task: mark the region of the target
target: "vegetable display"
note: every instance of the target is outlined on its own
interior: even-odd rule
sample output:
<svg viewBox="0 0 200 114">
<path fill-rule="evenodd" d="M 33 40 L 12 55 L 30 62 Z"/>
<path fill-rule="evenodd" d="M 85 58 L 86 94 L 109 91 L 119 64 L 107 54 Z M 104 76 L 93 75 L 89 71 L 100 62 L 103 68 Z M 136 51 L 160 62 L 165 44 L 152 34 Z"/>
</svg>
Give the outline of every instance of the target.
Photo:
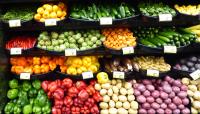
<svg viewBox="0 0 200 114">
<path fill-rule="evenodd" d="M 45 56 L 41 56 L 43 57 L 12 57 L 10 58 L 10 62 L 12 66 L 11 68 L 11 72 L 18 74 L 25 72 L 32 74 L 42 74 L 50 72 L 48 71 L 53 71 L 56 67 L 56 59 L 58 58 L 54 57 L 56 58 Z"/>
<path fill-rule="evenodd" d="M 166 63 L 163 57 L 146 56 L 145 56 L 140 56 L 142 57 L 137 57 L 133 58 L 133 61 L 137 67 L 135 67 L 143 70 L 151 69 L 152 70 L 157 70 L 163 72 L 170 71 L 171 67 L 170 65 Z"/>
<path fill-rule="evenodd" d="M 11 40 L 9 40 L 6 44 L 6 49 L 10 50 L 12 48 L 21 48 L 25 50 L 28 49 L 33 48 L 36 42 L 36 38 L 35 37 L 25 36 L 20 36 L 16 37 L 11 38 Z"/>
<path fill-rule="evenodd" d="M 149 2 L 147 3 L 143 2 L 139 4 L 138 7 L 142 14 L 146 16 L 151 16 L 156 17 L 160 15 L 158 14 L 172 14 L 170 15 L 174 16 L 176 15 L 176 11 L 168 6 L 169 5 L 166 5 L 162 3 L 153 3 Z"/>
<path fill-rule="evenodd" d="M 78 57 L 68 57 L 68 58 L 64 60 L 63 64 L 60 65 L 60 70 L 63 74 L 64 73 L 71 75 L 79 75 L 83 73 L 84 72 L 90 71 L 94 73 L 95 73 L 99 70 L 100 66 L 99 62 L 98 61 L 98 57 L 96 56 L 82 56 Z"/>
<path fill-rule="evenodd" d="M 186 46 L 190 44 L 196 40 L 196 35 L 193 34 L 193 33 L 182 28 L 176 30 L 172 28 L 166 28 L 162 29 L 158 28 L 138 28 L 138 30 L 134 30 L 134 32 L 136 35 L 140 40 L 139 42 L 144 45 L 146 46 L 158 48 L 158 47 L 169 46 L 175 46 L 177 47 Z"/>
<path fill-rule="evenodd" d="M 183 71 L 193 72 L 199 69 L 200 69 L 200 56 L 191 56 L 189 57 L 180 59 L 175 65 L 174 68 L 175 69 Z"/>
<path fill-rule="evenodd" d="M 136 11 L 129 5 L 125 3 L 115 4 L 107 4 L 109 3 L 103 4 L 93 4 L 95 3 L 88 5 L 84 5 L 84 6 L 79 4 L 78 6 L 77 4 L 72 6 L 70 14 L 70 17 L 77 19 L 90 20 L 98 20 L 102 17 L 112 17 L 112 19 L 121 19 L 129 17 L 134 16 L 136 15 Z"/>
<path fill-rule="evenodd" d="M 127 28 L 107 28 L 109 29 L 104 29 L 102 30 L 102 34 L 106 36 L 106 39 L 103 43 L 105 47 L 116 50 L 119 50 L 125 47 L 133 46 L 134 48 L 136 45 L 136 38 L 134 37 L 132 32 Z"/>
<path fill-rule="evenodd" d="M 45 4 L 37 9 L 37 13 L 34 15 L 34 19 L 40 22 L 43 22 L 47 19 L 56 19 L 58 21 L 65 19 L 65 17 L 67 14 L 67 7 L 64 3 L 60 2 L 57 4 L 50 4 L 52 3 L 48 4 Z"/>
<path fill-rule="evenodd" d="M 190 109 L 187 107 L 189 103 L 189 99 L 187 97 L 187 86 L 183 85 L 180 80 L 175 80 L 171 78 L 168 76 L 166 76 L 164 80 L 158 79 L 159 80 L 152 79 L 154 80 L 145 80 L 147 79 L 137 81 L 136 83 L 134 80 L 133 84 L 134 90 L 134 95 L 136 96 L 136 100 L 139 104 L 139 113 L 142 114 L 155 114 L 153 113 L 162 114 L 181 114 L 179 113 L 186 114 L 190 114 Z"/>
<path fill-rule="evenodd" d="M 9 86 L 10 88 L 7 93 L 7 98 L 8 96 L 9 101 L 6 105 L 4 109 L 4 113 L 7 114 L 12 114 L 10 113 L 17 114 L 29 114 L 33 113 L 42 114 L 40 113 L 46 114 L 50 114 L 51 112 L 51 104 L 47 96 L 41 87 L 41 82 L 38 80 L 32 81 L 34 82 L 26 81 L 19 82 L 15 79 L 9 81 Z"/>
<path fill-rule="evenodd" d="M 137 114 L 138 112 L 138 104 L 135 100 L 135 96 L 133 95 L 134 91 L 130 82 L 126 82 L 122 80 L 117 80 L 113 79 L 106 83 L 102 84 L 96 83 L 95 85 L 95 89 L 99 91 L 103 98 L 103 100 L 99 105 L 101 109 L 100 114 Z"/>
<path fill-rule="evenodd" d="M 93 81 L 90 81 L 90 84 L 87 84 L 83 81 L 78 81 L 74 82 L 70 79 L 68 78 L 66 78 L 62 80 L 48 81 L 43 81 L 42 83 L 42 87 L 47 94 L 48 94 L 48 98 L 52 99 L 53 101 L 52 114 L 78 114 L 82 113 L 87 114 L 93 113 L 91 114 L 97 114 L 99 113 L 99 109 L 97 105 L 98 102 L 102 101 L 102 98 L 99 92 L 95 90 L 94 85 L 97 82 Z"/>
<path fill-rule="evenodd" d="M 28 21 L 33 19 L 34 13 L 34 8 L 30 7 L 19 7 L 21 8 L 17 7 L 11 7 L 13 8 L 9 8 L 5 13 L 6 14 L 1 15 L 1 19 L 5 21 L 14 20 L 18 19 L 22 21 Z"/>
<path fill-rule="evenodd" d="M 198 5 L 177 5 L 177 4 L 174 6 L 176 10 L 177 10 L 181 13 L 184 14 L 191 15 L 195 16 L 200 14 L 200 4 Z"/>
<path fill-rule="evenodd" d="M 79 30 L 75 31 L 68 31 L 58 34 L 60 33 L 54 32 L 49 33 L 47 32 L 43 32 L 40 34 L 38 38 L 38 42 L 37 47 L 47 50 L 52 51 L 59 51 L 57 52 L 65 51 L 65 49 L 70 48 L 76 49 L 79 50 L 86 50 L 99 47 L 100 46 L 102 46 L 102 41 L 106 40 L 104 39 L 106 38 L 102 35 L 101 35 L 99 30 L 80 30 L 82 31 Z"/>
<path fill-rule="evenodd" d="M 200 82 L 199 78 L 198 80 L 191 80 L 187 78 L 183 78 L 182 81 L 182 83 L 188 87 L 187 93 L 190 98 L 192 106 L 191 111 L 192 114 L 196 114 L 200 112 Z"/>
</svg>

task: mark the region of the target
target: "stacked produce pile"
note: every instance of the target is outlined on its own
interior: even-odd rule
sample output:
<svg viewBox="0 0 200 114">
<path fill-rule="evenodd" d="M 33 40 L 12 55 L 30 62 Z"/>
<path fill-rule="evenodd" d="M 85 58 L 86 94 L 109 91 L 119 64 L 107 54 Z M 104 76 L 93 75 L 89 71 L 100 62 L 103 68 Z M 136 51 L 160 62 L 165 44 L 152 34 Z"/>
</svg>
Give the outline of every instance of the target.
<svg viewBox="0 0 200 114">
<path fill-rule="evenodd" d="M 134 94 L 133 96 L 134 91 L 132 87 L 132 84 L 128 82 L 126 82 L 122 80 L 117 80 L 113 79 L 113 80 L 106 82 L 101 83 L 98 81 L 100 83 L 95 84 L 95 89 L 99 91 L 100 91 L 100 93 L 103 97 L 103 101 L 99 103 L 101 110 L 101 114 L 136 114 L 138 109 L 138 104 L 135 100 Z"/>
<path fill-rule="evenodd" d="M 55 58 L 51 57 L 43 56 L 41 57 L 12 57 L 10 58 L 10 62 L 12 66 L 11 68 L 11 72 L 18 74 L 27 72 L 28 73 L 33 74 L 37 74 L 48 73 L 49 71 L 53 71 L 56 67 L 56 56 Z"/>
<path fill-rule="evenodd" d="M 176 8 L 174 9 L 177 9 L 180 13 L 190 15 L 195 15 L 193 16 L 198 15 L 200 14 L 200 4 L 198 5 L 186 5 L 188 6 L 184 5 L 177 5 L 177 3 L 174 7 Z"/>
<path fill-rule="evenodd" d="M 102 43 L 108 48 L 110 48 L 115 50 L 119 50 L 125 47 L 133 46 L 134 48 L 136 45 L 136 38 L 134 37 L 132 32 L 127 28 L 110 28 L 108 29 L 104 29 L 102 30 L 102 34 L 106 36 L 106 40 Z"/>
<path fill-rule="evenodd" d="M 79 50 L 85 50 L 94 48 L 98 47 L 102 45 L 102 41 L 106 40 L 104 39 L 106 38 L 102 35 L 101 35 L 99 30 L 85 30 L 87 31 L 82 30 L 79 30 L 75 31 L 68 31 L 58 34 L 60 33 L 54 32 L 49 33 L 47 32 L 43 32 L 39 35 L 38 40 L 37 48 L 38 46 L 39 48 L 51 51 L 59 51 L 57 52 L 63 51 L 68 48 L 71 48 Z"/>
<path fill-rule="evenodd" d="M 33 19 L 34 13 L 35 8 L 33 7 L 11 7 L 4 13 L 6 14 L 1 15 L 1 19 L 5 21 L 13 20 L 18 19 L 20 19 L 22 21 L 29 21 Z"/>
<path fill-rule="evenodd" d="M 28 49 L 33 48 L 36 42 L 36 38 L 35 37 L 25 36 L 20 36 L 16 37 L 12 37 L 11 40 L 9 40 L 6 44 L 6 49 L 10 50 L 12 48 L 21 48 L 25 50 Z"/>
<path fill-rule="evenodd" d="M 140 37 L 140 41 L 139 42 L 144 45 L 151 47 L 160 47 L 170 45 L 175 46 L 177 47 L 184 46 L 188 45 L 196 40 L 196 36 L 191 32 L 181 28 L 178 30 L 173 29 L 175 28 L 166 28 L 162 29 L 158 28 L 138 28 L 138 30 L 134 30 L 134 32 L 139 39 Z"/>
<path fill-rule="evenodd" d="M 7 96 L 10 101 L 7 103 L 4 109 L 5 114 L 29 114 L 34 113 L 41 114 L 50 114 L 51 112 L 51 104 L 47 96 L 44 91 L 41 87 L 41 82 L 38 80 L 33 81 L 32 83 L 29 81 L 22 81 L 22 83 L 20 83 L 15 79 L 9 81 L 9 86 L 10 88 L 7 93 Z"/>
<path fill-rule="evenodd" d="M 200 69 L 200 57 L 198 56 L 189 56 L 191 57 L 184 58 L 179 60 L 174 67 L 174 69 L 185 71 L 192 72 L 197 70 Z"/>
<path fill-rule="evenodd" d="M 165 62 L 164 57 L 160 57 L 148 56 L 145 57 L 143 56 L 139 57 L 137 57 L 133 58 L 133 61 L 137 67 L 135 68 L 139 68 L 137 70 L 141 69 L 142 70 L 148 70 L 146 69 L 157 70 L 163 72 L 170 71 L 171 67 L 170 65 Z"/>
<path fill-rule="evenodd" d="M 155 114 L 153 113 L 162 114 L 181 114 L 179 113 L 186 114 L 190 114 L 190 110 L 187 107 L 189 103 L 189 99 L 187 97 L 187 86 L 183 85 L 180 80 L 175 80 L 171 78 L 168 76 L 166 76 L 164 80 L 158 79 L 160 80 L 140 80 L 136 82 L 138 83 L 133 84 L 134 90 L 134 94 L 136 97 L 136 99 L 139 103 L 139 113 L 142 114 Z"/>
<path fill-rule="evenodd" d="M 96 56 L 83 56 L 79 57 L 68 57 L 64 63 L 66 64 L 60 65 L 60 70 L 63 74 L 64 73 L 71 75 L 79 75 L 83 73 L 84 72 L 90 71 L 94 73 L 95 73 L 99 70 L 100 66 L 99 62 L 98 61 L 98 57 Z"/>
<path fill-rule="evenodd" d="M 196 114 L 200 112 L 200 79 L 196 80 L 191 80 L 187 78 L 183 78 L 182 81 L 182 83 L 188 87 L 188 89 L 187 94 L 189 95 L 191 102 L 192 106 L 191 110 L 192 114 Z"/>
<path fill-rule="evenodd" d="M 94 89 L 95 81 L 90 81 L 90 84 L 88 85 L 83 81 L 78 81 L 74 82 L 70 79 L 66 78 L 63 80 L 47 81 L 43 81 L 42 83 L 42 87 L 46 93 L 47 93 L 49 98 L 53 100 L 52 114 L 59 114 L 63 113 L 68 114 L 78 114 L 82 113 L 87 114 L 91 113 L 94 114 L 98 114 L 99 112 L 99 110 L 97 104 L 99 102 L 103 99 L 102 98 L 98 91 L 97 91 Z"/>
<path fill-rule="evenodd" d="M 195 41 L 200 42 L 200 25 L 197 25 L 184 29 L 190 32 L 192 32 L 192 33 L 197 35 L 197 40 Z"/>
<path fill-rule="evenodd" d="M 136 15 L 136 11 L 129 5 L 125 3 L 115 4 L 110 3 L 102 4 L 102 3 L 97 5 L 97 4 L 92 3 L 94 4 L 87 5 L 83 5 L 85 6 L 78 4 L 80 5 L 75 4 L 77 5 L 72 6 L 71 10 L 70 17 L 77 19 L 90 20 L 98 20 L 102 17 L 112 17 L 114 19 L 120 19 L 133 16 Z"/>
<path fill-rule="evenodd" d="M 172 14 L 170 15 L 174 16 L 176 15 L 176 11 L 168 6 L 162 3 L 150 3 L 152 2 L 144 3 L 145 2 L 141 3 L 138 5 L 139 9 L 143 15 L 147 16 L 151 16 L 155 17 L 160 15 L 158 14 Z"/>
<path fill-rule="evenodd" d="M 56 19 L 58 21 L 65 19 L 65 17 L 67 14 L 67 8 L 65 4 L 61 2 L 57 3 L 59 4 L 45 4 L 37 9 L 37 13 L 34 15 L 34 19 L 38 21 L 43 22 L 46 20 L 44 19 Z"/>
</svg>

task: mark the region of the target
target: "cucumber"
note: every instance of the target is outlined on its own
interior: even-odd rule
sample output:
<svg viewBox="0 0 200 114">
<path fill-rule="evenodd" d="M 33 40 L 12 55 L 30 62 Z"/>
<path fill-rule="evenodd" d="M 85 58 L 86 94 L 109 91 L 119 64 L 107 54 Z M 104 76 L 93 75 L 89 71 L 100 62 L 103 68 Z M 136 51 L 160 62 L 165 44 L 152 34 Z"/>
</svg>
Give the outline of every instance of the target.
<svg viewBox="0 0 200 114">
<path fill-rule="evenodd" d="M 151 47 L 157 47 L 157 46 L 150 42 L 144 39 L 141 39 L 140 42 L 144 45 Z"/>
<path fill-rule="evenodd" d="M 179 34 L 177 32 L 170 30 L 169 31 L 165 31 L 165 33 L 175 36 L 179 36 Z"/>
<path fill-rule="evenodd" d="M 178 40 L 176 43 L 175 41 L 175 45 L 178 47 L 180 47 L 180 43 L 181 44 Z"/>
<path fill-rule="evenodd" d="M 173 38 L 173 35 L 169 34 L 170 33 L 160 32 L 159 35 L 164 36 L 168 38 Z"/>
<path fill-rule="evenodd" d="M 166 45 L 167 43 L 162 40 L 160 40 L 160 39 L 156 37 L 157 38 L 155 38 L 157 42 L 161 43 L 162 46 Z"/>
<path fill-rule="evenodd" d="M 148 38 L 147 40 L 152 43 L 160 47 L 162 45 L 159 41 L 158 43 L 157 40 L 153 38 Z"/>
<path fill-rule="evenodd" d="M 180 40 L 183 44 L 185 41 L 182 37 Z"/>
<path fill-rule="evenodd" d="M 169 41 L 171 40 L 166 37 L 157 35 L 159 36 L 156 37 L 166 42 L 171 42 Z"/>
</svg>

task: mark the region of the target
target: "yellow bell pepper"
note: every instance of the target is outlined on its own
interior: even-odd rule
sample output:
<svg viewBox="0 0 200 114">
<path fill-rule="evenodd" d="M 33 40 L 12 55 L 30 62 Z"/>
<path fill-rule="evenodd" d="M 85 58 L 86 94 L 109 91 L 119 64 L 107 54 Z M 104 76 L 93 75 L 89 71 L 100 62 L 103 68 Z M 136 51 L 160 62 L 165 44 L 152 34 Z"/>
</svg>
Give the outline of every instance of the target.
<svg viewBox="0 0 200 114">
<path fill-rule="evenodd" d="M 109 81 L 108 74 L 104 72 L 101 72 L 97 74 L 97 79 L 98 83 L 103 84 L 108 82 Z"/>
</svg>

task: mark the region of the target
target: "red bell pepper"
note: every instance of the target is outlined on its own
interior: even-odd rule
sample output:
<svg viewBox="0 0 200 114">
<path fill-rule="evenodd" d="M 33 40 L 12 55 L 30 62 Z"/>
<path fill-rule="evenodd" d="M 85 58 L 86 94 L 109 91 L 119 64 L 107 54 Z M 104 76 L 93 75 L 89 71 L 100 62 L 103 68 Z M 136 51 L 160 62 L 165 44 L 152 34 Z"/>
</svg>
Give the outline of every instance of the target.
<svg viewBox="0 0 200 114">
<path fill-rule="evenodd" d="M 97 90 L 93 96 L 93 99 L 97 102 L 99 102 L 103 100 L 103 98 Z"/>
<path fill-rule="evenodd" d="M 88 95 L 93 95 L 95 92 L 95 88 L 91 85 L 89 85 L 86 89 L 86 91 L 90 94 Z"/>
<path fill-rule="evenodd" d="M 54 106 L 57 108 L 62 108 L 63 104 L 64 104 L 62 99 L 58 100 L 60 99 L 54 99 Z"/>
<path fill-rule="evenodd" d="M 67 107 L 71 107 L 73 105 L 73 101 L 71 97 L 67 96 L 64 98 L 64 105 Z"/>
<path fill-rule="evenodd" d="M 76 87 L 72 87 L 68 89 L 68 96 L 72 97 L 76 97 L 79 91 L 78 90 Z"/>
<path fill-rule="evenodd" d="M 83 81 L 77 81 L 76 84 L 76 88 L 79 90 L 85 89 L 87 86 L 85 82 Z"/>
<path fill-rule="evenodd" d="M 52 114 L 61 114 L 61 109 L 54 107 L 52 107 Z"/>
<path fill-rule="evenodd" d="M 62 82 L 60 82 L 62 81 L 58 79 L 56 80 L 55 81 L 58 87 L 61 87 Z"/>
<path fill-rule="evenodd" d="M 84 89 L 83 89 L 79 92 L 78 97 L 78 98 L 82 100 L 83 101 L 87 100 L 89 97 L 89 96 L 88 92 Z"/>
<path fill-rule="evenodd" d="M 48 89 L 50 92 L 54 92 L 58 87 L 56 82 L 55 81 L 50 83 L 49 82 Z"/>
<path fill-rule="evenodd" d="M 90 112 L 89 108 L 87 106 L 83 106 L 82 108 L 81 106 L 81 113 L 84 114 L 89 114 Z"/>
<path fill-rule="evenodd" d="M 66 107 L 62 107 L 62 114 L 70 114 L 70 108 Z"/>
<path fill-rule="evenodd" d="M 63 99 L 64 97 L 64 90 L 60 88 L 58 88 L 54 91 L 53 96 L 55 99 Z"/>
<path fill-rule="evenodd" d="M 71 113 L 74 114 L 80 114 L 80 108 L 78 107 L 73 106 L 71 109 Z"/>
<path fill-rule="evenodd" d="M 94 86 L 96 84 L 96 80 L 91 80 L 90 83 L 90 85 Z"/>
<path fill-rule="evenodd" d="M 47 92 L 48 90 L 49 81 L 43 81 L 41 85 L 44 91 Z"/>
<path fill-rule="evenodd" d="M 66 88 L 68 88 L 72 87 L 73 82 L 72 81 L 71 79 L 67 78 L 65 78 L 62 82 L 62 86 Z"/>
</svg>

